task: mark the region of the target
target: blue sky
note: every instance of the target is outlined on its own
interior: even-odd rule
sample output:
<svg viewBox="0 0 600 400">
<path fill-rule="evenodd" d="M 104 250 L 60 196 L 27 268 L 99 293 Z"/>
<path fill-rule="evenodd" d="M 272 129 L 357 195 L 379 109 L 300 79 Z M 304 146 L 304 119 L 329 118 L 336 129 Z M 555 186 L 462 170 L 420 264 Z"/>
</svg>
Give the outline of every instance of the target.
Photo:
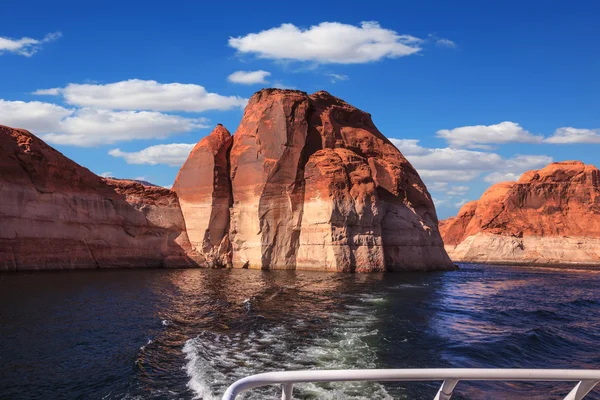
<svg viewBox="0 0 600 400">
<path fill-rule="evenodd" d="M 29 129 L 71 158 L 95 172 L 126 178 L 141 178 L 163 186 L 170 186 L 187 151 L 219 122 L 234 132 L 241 118 L 244 101 L 262 87 L 289 87 L 311 92 L 323 89 L 372 114 L 376 126 L 397 145 L 417 168 L 435 198 L 439 217 L 453 216 L 464 201 L 478 198 L 492 182 L 516 178 L 526 170 L 539 168 L 551 161 L 577 159 L 597 165 L 600 146 L 600 79 L 599 25 L 600 3 L 592 1 L 498 2 L 466 1 L 378 2 L 355 3 L 331 1 L 316 6 L 282 2 L 163 2 L 105 1 L 100 3 L 28 1 L 4 3 L 0 31 L 0 123 Z"/>
</svg>

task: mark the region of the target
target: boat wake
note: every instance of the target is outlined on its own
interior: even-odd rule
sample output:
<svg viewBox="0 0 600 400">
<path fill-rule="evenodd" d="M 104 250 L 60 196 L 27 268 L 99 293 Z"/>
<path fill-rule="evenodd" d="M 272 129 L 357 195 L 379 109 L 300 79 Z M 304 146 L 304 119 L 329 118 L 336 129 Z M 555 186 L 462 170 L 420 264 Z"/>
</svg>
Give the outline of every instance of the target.
<svg viewBox="0 0 600 400">
<path fill-rule="evenodd" d="M 375 368 L 377 356 L 374 345 L 370 345 L 378 333 L 375 327 L 377 320 L 372 299 L 376 303 L 380 300 L 373 295 L 373 299 L 361 297 L 359 305 L 345 306 L 342 311 L 330 314 L 328 328 L 318 333 L 306 329 L 309 319 L 299 319 L 289 326 L 281 325 L 263 327 L 246 332 L 221 333 L 204 331 L 195 338 L 187 340 L 183 348 L 187 362 L 185 370 L 189 378 L 188 387 L 195 393 L 195 399 L 217 400 L 231 383 L 246 376 L 263 372 L 287 370 Z M 303 399 L 387 400 L 392 398 L 381 384 L 374 382 L 342 382 L 317 384 L 297 384 L 293 394 Z M 281 387 L 266 387 L 249 392 L 239 398 L 249 400 L 271 398 L 278 398 Z M 243 307 L 249 307 L 246 301 Z"/>
</svg>

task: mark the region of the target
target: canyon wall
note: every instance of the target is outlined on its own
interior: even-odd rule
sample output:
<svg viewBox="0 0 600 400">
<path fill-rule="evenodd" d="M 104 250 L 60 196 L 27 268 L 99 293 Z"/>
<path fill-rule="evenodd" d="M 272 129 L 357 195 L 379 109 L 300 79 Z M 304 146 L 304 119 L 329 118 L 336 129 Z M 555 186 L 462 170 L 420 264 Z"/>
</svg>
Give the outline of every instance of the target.
<svg viewBox="0 0 600 400">
<path fill-rule="evenodd" d="M 196 145 L 179 172 L 172 191 L 138 181 L 101 178 L 67 158 L 27 131 L 0 126 L 0 270 L 132 267 L 225 267 L 263 269 L 291 269 L 342 272 L 371 272 L 449 269 L 455 268 L 444 249 L 431 196 L 412 165 L 373 124 L 370 115 L 325 92 L 309 95 L 301 91 L 265 89 L 251 97 L 239 127 L 233 136 L 221 125 Z"/>
<path fill-rule="evenodd" d="M 487 190 L 479 200 L 464 204 L 457 216 L 441 222 L 440 228 L 448 253 L 454 262 L 475 262 L 505 264 L 544 265 L 600 265 L 600 172 L 594 165 L 586 165 L 578 160 L 553 163 L 540 170 L 525 172 L 517 182 L 505 182 L 494 185 Z"/>
<path fill-rule="evenodd" d="M 193 266 L 203 261 L 192 249 L 185 230 L 185 225 L 176 194 L 164 188 L 143 185 L 137 182 L 101 178 L 67 158 L 27 131 L 0 126 L 0 270 L 20 270 L 129 267 L 180 267 Z"/>
</svg>

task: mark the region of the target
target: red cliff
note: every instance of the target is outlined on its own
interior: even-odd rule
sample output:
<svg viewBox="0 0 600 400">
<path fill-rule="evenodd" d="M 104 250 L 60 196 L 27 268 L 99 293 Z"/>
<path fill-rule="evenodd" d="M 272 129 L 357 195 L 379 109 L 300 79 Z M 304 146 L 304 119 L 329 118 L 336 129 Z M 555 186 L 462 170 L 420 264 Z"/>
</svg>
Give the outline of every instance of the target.
<svg viewBox="0 0 600 400">
<path fill-rule="evenodd" d="M 229 151 L 228 137 L 219 126 L 209 137 L 198 144 L 181 170 L 174 187 L 180 197 L 188 230 L 193 219 L 197 235 L 189 234 L 197 250 L 202 246 L 204 254 L 211 253 L 227 236 L 231 263 L 236 268 L 278 269 L 302 269 L 353 272 L 372 272 L 396 270 L 452 269 L 452 264 L 443 247 L 434 206 L 425 186 L 412 166 L 394 146 L 377 129 L 368 114 L 325 92 L 318 92 L 310 96 L 300 91 L 265 89 L 255 94 L 250 100 Z M 230 182 L 223 182 L 223 172 L 226 167 L 230 170 Z M 226 202 L 232 202 L 228 215 L 225 209 Z M 223 159 L 223 154 L 228 154 L 227 166 Z M 223 232 L 224 223 L 228 218 L 229 224 Z"/>
<path fill-rule="evenodd" d="M 185 220 L 188 235 L 194 249 L 203 255 L 207 262 L 208 266 L 227 266 L 231 264 L 231 253 L 228 236 L 230 216 L 229 208 L 232 202 L 231 186 L 229 176 L 228 155 L 233 139 L 228 130 L 219 124 L 211 134 L 201 140 L 191 152 L 187 160 L 181 168 L 173 185 L 173 190 L 177 193 Z"/>
<path fill-rule="evenodd" d="M 175 192 L 162 188 L 143 185 L 137 182 L 101 178 L 67 158 L 27 131 L 0 126 L 0 221 L 0 270 L 131 267 L 179 267 L 195 265 L 195 256 L 186 234 L 184 222 Z"/>
<path fill-rule="evenodd" d="M 479 200 L 465 204 L 456 216 L 442 222 L 440 228 L 446 247 L 454 262 L 478 262 L 524 264 L 559 264 L 600 265 L 600 172 L 594 165 L 586 165 L 578 160 L 553 163 L 540 170 L 525 172 L 518 182 L 503 182 L 490 187 Z"/>
</svg>

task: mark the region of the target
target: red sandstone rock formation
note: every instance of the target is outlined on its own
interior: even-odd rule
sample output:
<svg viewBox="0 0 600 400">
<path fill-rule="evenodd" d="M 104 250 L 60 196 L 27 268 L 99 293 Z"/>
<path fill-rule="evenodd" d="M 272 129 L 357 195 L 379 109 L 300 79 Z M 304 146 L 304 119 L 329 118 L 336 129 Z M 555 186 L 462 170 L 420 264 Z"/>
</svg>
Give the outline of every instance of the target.
<svg viewBox="0 0 600 400">
<path fill-rule="evenodd" d="M 377 130 L 368 114 L 322 91 L 311 95 L 298 91 L 267 89 L 255 94 L 250 100 L 233 140 L 229 161 L 233 204 L 230 210 L 229 236 L 233 266 L 266 269 L 300 269 L 371 272 L 390 270 L 416 270 L 453 268 L 438 233 L 436 213 L 430 196 L 415 170 L 396 148 Z M 204 165 L 197 162 L 198 157 L 193 152 L 180 173 L 175 188 L 181 197 L 186 223 L 192 218 L 198 221 L 199 234 L 192 242 L 205 244 L 205 233 L 212 229 L 211 215 L 215 213 L 214 206 L 202 216 L 190 203 L 206 205 L 214 203 L 214 193 L 221 191 L 215 182 L 224 168 L 218 149 L 227 147 L 221 139 L 209 142 L 200 142 L 196 148 L 213 156 L 203 157 Z M 209 178 L 196 186 L 194 180 L 201 176 L 216 177 L 211 187 Z M 219 220 L 218 233 L 223 232 L 223 220 Z M 218 244 L 211 236 L 209 248 Z"/>
<path fill-rule="evenodd" d="M 187 232 L 193 247 L 205 257 L 208 266 L 227 266 L 231 264 L 231 252 L 228 233 L 230 217 L 229 210 L 232 203 L 231 186 L 229 176 L 228 155 L 233 139 L 228 130 L 219 124 L 210 135 L 202 139 L 194 148 L 180 170 L 172 189 L 177 193 L 186 224 Z"/>
<path fill-rule="evenodd" d="M 185 231 L 185 226 L 175 193 L 163 188 L 146 186 L 136 182 L 101 178 L 67 158 L 27 131 L 0 126 L 0 270 L 56 269 L 77 268 L 188 266 L 195 265 L 193 252 Z"/>
<path fill-rule="evenodd" d="M 173 191 L 133 181 L 100 178 L 62 155 L 28 132 L 4 127 L 0 129 L 0 270 L 150 266 L 228 266 L 267 269 L 303 269 L 352 272 L 371 272 L 452 268 L 438 232 L 436 213 L 430 196 L 415 170 L 396 148 L 375 127 L 369 115 L 325 92 L 319 92 L 309 96 L 305 92 L 268 89 L 253 95 L 234 138 L 220 125 L 195 147 L 178 175 Z"/>
<path fill-rule="evenodd" d="M 579 161 L 555 162 L 540 170 L 525 172 L 518 182 L 503 182 L 490 187 L 479 200 L 465 204 L 456 216 L 442 222 L 440 228 L 447 249 L 453 261 L 526 264 L 600 264 L 600 172 L 594 165 L 586 165 Z"/>
</svg>

